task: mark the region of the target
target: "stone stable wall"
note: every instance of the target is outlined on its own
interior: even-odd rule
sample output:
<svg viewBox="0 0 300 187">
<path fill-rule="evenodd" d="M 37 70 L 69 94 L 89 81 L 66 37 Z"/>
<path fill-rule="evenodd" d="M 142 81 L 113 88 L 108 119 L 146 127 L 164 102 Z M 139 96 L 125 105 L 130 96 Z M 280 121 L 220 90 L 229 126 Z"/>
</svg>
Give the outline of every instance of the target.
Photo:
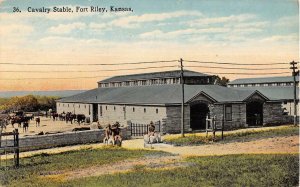
<svg viewBox="0 0 300 187">
<path fill-rule="evenodd" d="M 98 129 L 96 130 L 79 131 L 75 132 L 68 132 L 56 134 L 42 135 L 37 135 L 25 137 L 21 137 L 19 140 L 19 146 L 21 151 L 25 151 L 41 149 L 57 147 L 64 146 L 80 144 L 86 144 L 91 143 L 102 142 L 104 138 L 104 130 L 102 129 Z M 12 139 L 8 139 L 8 140 L 2 138 L 1 143 L 2 147 L 6 145 L 11 146 L 13 145 L 13 141 Z M 121 132 L 122 138 L 126 139 L 129 137 L 127 133 L 127 129 L 123 128 Z"/>
<path fill-rule="evenodd" d="M 233 103 L 235 104 L 230 104 L 232 108 L 232 120 L 230 121 L 226 121 L 224 117 L 224 130 L 227 130 L 240 128 L 247 127 L 246 122 L 246 105 L 243 103 Z M 220 128 L 222 124 L 223 117 L 224 111 L 223 107 L 224 108 L 223 104 L 217 104 L 213 105 L 209 105 L 209 106 L 211 117 L 216 116 L 217 124 L 216 124 L 218 128 Z"/>
<path fill-rule="evenodd" d="M 177 133 L 181 132 L 181 106 L 169 106 L 171 107 L 167 107 L 167 116 L 166 121 L 163 128 L 164 128 L 164 131 L 168 133 Z M 191 131 L 190 126 L 190 106 L 185 106 L 184 124 L 184 128 L 185 132 L 187 132 Z"/>
<path fill-rule="evenodd" d="M 291 122 L 292 117 L 287 116 L 283 115 L 283 113 L 282 104 L 278 102 L 279 103 L 269 102 L 271 103 L 266 102 L 263 106 L 263 124 L 266 125 L 282 124 Z"/>
</svg>

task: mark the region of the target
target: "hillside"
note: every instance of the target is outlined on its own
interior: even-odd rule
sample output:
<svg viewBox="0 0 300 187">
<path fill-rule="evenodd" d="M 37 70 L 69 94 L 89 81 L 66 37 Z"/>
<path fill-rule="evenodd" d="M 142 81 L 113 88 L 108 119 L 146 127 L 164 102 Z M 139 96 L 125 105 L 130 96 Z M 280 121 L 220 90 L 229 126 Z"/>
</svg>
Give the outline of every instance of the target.
<svg viewBox="0 0 300 187">
<path fill-rule="evenodd" d="M 73 95 L 83 92 L 87 90 L 58 90 L 54 91 L 0 91 L 0 98 L 7 98 L 17 96 L 33 95 L 46 96 L 50 96 L 65 97 Z"/>
</svg>

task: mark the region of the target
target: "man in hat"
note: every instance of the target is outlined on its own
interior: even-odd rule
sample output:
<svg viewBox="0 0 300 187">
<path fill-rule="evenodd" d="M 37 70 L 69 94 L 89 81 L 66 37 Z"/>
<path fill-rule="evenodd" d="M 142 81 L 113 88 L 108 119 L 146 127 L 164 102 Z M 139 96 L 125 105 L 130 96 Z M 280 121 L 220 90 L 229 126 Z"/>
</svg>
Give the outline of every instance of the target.
<svg viewBox="0 0 300 187">
<path fill-rule="evenodd" d="M 120 134 L 121 130 L 119 127 L 120 127 L 120 126 L 119 122 L 117 122 L 113 125 L 112 125 L 111 129 L 114 142 L 113 141 L 114 146 L 116 144 L 120 146 L 122 141 L 122 138 Z"/>
</svg>

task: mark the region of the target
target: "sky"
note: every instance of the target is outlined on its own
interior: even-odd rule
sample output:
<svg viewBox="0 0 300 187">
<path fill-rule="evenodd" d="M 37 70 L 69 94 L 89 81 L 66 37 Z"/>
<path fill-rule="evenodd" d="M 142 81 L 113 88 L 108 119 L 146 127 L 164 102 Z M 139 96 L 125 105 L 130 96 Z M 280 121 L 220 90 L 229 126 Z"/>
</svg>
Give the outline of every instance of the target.
<svg viewBox="0 0 300 187">
<path fill-rule="evenodd" d="M 173 70 L 179 70 L 179 58 L 183 59 L 184 69 L 225 76 L 231 80 L 250 77 L 275 76 L 269 73 L 283 73 L 282 76 L 290 75 L 289 64 L 292 60 L 299 61 L 299 9 L 297 0 L 197 0 L 58 0 L 0 0 L 0 91 L 29 90 L 64 90 L 89 89 L 97 87 L 97 81 L 116 75 Z M 207 62 L 229 62 L 247 64 L 272 64 L 267 66 L 239 66 L 241 67 L 262 69 L 253 71 L 246 70 L 222 69 L 234 66 L 186 62 L 185 60 Z M 166 63 L 127 65 L 123 63 L 154 61 L 168 61 L 177 60 L 171 63 Z M 116 7 L 131 8 L 132 11 L 110 12 L 110 6 Z M 52 12 L 55 7 L 61 8 L 66 6 L 74 12 Z M 40 12 L 30 12 L 33 8 L 51 8 L 50 13 Z M 107 12 L 90 12 L 91 6 L 96 7 L 106 8 Z M 87 8 L 89 12 L 76 12 L 77 7 Z M 90 65 L 99 63 L 114 64 L 120 64 L 110 66 Z M 85 64 L 83 65 L 50 65 L 52 64 Z M 271 70 L 267 68 L 287 68 L 285 69 Z M 135 68 L 156 67 L 151 69 L 139 69 Z M 276 63 L 287 63 L 282 65 L 271 65 Z M 134 70 L 119 70 L 121 69 L 136 69 Z M 239 75 L 225 73 L 240 73 Z M 51 64 L 49 65 L 35 65 L 37 64 Z M 218 66 L 218 68 L 211 68 L 211 66 Z"/>
</svg>

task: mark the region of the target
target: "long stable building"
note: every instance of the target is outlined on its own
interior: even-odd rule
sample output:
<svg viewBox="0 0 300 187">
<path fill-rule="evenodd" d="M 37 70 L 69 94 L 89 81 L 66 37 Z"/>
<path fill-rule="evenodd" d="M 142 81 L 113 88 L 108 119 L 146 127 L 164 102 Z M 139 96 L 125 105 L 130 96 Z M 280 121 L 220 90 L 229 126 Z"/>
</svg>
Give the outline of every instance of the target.
<svg viewBox="0 0 300 187">
<path fill-rule="evenodd" d="M 294 84 L 293 77 L 291 76 L 282 76 L 278 77 L 271 77 L 251 78 L 237 79 L 233 81 L 231 81 L 228 85 L 228 87 L 233 88 L 235 88 L 241 90 L 257 90 L 263 94 L 274 100 L 276 100 L 281 101 L 282 105 L 282 107 L 287 114 L 288 112 L 288 115 L 293 115 L 294 113 Z M 296 97 L 297 107 L 298 109 L 299 93 L 299 76 L 297 76 L 296 79 Z M 299 116 L 299 111 L 297 111 L 297 116 Z"/>
<path fill-rule="evenodd" d="M 114 77 L 98 82 L 98 88 L 87 91 L 83 93 L 61 99 L 57 101 L 57 113 L 70 112 L 77 114 L 84 114 L 89 117 L 94 121 L 98 121 L 102 124 L 112 123 L 118 120 L 121 124 L 136 123 L 147 124 L 151 121 L 161 121 L 163 131 L 171 133 L 180 132 L 181 116 L 181 102 L 182 100 L 180 80 L 180 71 L 169 71 L 163 72 L 118 76 Z M 280 124 L 288 122 L 288 116 L 284 115 L 281 101 L 275 98 L 271 98 L 257 90 L 241 90 L 215 85 L 216 76 L 204 74 L 192 71 L 184 71 L 184 91 L 185 113 L 184 126 L 186 131 L 205 129 L 206 116 L 214 116 L 219 124 L 223 122 L 226 129 L 238 128 L 268 124 Z"/>
</svg>

